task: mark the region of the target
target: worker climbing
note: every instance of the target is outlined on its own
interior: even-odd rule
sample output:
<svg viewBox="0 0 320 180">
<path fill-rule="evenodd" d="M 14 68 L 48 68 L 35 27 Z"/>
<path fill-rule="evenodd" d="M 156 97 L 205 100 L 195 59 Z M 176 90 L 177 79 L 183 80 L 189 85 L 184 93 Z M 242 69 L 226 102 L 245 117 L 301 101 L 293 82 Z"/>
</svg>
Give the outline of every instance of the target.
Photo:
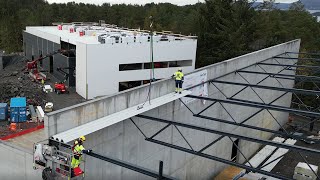
<svg viewBox="0 0 320 180">
<path fill-rule="evenodd" d="M 71 168 L 74 169 L 78 167 L 79 167 L 80 164 L 82 160 L 82 153 L 86 152 L 89 153 L 93 151 L 91 150 L 85 150 L 84 146 L 83 145 L 84 141 L 85 143 L 86 138 L 84 136 L 80 136 L 78 140 L 75 141 L 73 146 L 72 149 L 73 155 L 71 163 Z M 73 170 L 72 172 L 74 173 Z"/>
<path fill-rule="evenodd" d="M 182 72 L 182 68 L 179 68 L 177 72 L 175 72 L 172 76 L 172 78 L 175 78 L 175 82 L 176 88 L 175 92 L 181 94 L 182 90 L 182 87 L 184 79 L 184 74 Z"/>
</svg>

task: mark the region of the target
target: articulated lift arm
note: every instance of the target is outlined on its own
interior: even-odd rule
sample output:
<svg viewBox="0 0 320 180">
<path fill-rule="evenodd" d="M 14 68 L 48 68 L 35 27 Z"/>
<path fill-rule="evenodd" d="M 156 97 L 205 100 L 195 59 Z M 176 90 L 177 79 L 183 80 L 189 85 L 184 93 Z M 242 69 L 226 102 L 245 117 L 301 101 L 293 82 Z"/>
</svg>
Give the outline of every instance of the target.
<svg viewBox="0 0 320 180">
<path fill-rule="evenodd" d="M 27 62 L 27 66 L 26 69 L 29 70 L 37 68 L 37 63 L 42 60 L 54 55 L 57 54 L 62 53 L 60 54 L 69 53 L 74 53 L 75 51 L 74 49 L 68 50 L 64 50 L 61 49 L 54 51 L 44 56 L 42 56 L 42 53 L 39 58 L 31 61 Z"/>
</svg>

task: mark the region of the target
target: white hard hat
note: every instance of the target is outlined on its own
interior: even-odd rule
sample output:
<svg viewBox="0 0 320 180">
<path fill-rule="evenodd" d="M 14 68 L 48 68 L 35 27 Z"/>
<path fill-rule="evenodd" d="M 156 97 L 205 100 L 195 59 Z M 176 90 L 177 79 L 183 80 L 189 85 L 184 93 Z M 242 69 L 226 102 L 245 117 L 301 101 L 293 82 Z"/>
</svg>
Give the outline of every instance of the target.
<svg viewBox="0 0 320 180">
<path fill-rule="evenodd" d="M 179 66 L 178 71 L 182 71 L 182 67 L 181 69 Z"/>
</svg>

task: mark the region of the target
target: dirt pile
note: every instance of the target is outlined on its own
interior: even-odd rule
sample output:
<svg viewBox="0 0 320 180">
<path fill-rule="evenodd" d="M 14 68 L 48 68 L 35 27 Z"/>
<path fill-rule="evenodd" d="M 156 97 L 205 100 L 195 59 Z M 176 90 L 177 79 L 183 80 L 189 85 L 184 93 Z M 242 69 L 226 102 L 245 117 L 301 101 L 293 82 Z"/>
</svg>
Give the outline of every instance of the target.
<svg viewBox="0 0 320 180">
<path fill-rule="evenodd" d="M 43 106 L 47 102 L 51 100 L 43 91 L 42 93 L 42 88 L 41 84 L 32 81 L 32 79 L 25 73 L 24 68 L 26 63 L 23 57 L 19 57 L 21 58 L 16 58 L 11 62 L 9 64 L 6 68 L 0 71 L 0 102 L 9 103 L 12 97 L 26 97 L 29 104 L 38 105 Z"/>
</svg>

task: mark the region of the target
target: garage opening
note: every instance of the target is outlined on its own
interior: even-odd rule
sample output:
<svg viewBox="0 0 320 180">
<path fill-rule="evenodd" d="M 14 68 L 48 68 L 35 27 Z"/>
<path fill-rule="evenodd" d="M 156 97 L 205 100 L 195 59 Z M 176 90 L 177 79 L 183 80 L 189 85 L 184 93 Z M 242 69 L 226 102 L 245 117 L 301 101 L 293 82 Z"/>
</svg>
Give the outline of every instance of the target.
<svg viewBox="0 0 320 180">
<path fill-rule="evenodd" d="M 51 59 L 49 59 L 50 63 L 50 67 L 49 72 L 52 73 L 53 73 L 53 68 L 54 70 L 53 65 L 53 56 L 48 57 Z"/>
</svg>

